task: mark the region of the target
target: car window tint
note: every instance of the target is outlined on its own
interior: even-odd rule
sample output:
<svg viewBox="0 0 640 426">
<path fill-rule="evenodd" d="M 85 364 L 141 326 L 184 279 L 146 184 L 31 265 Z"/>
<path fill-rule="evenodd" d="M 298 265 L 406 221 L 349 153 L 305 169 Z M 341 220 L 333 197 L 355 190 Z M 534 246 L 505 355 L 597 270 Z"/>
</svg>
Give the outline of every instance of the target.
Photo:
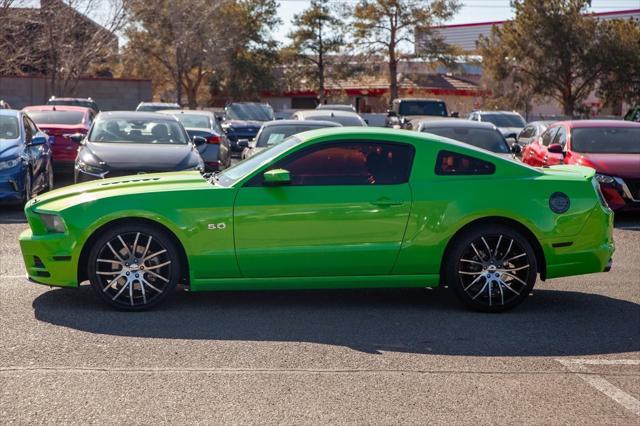
<svg viewBox="0 0 640 426">
<path fill-rule="evenodd" d="M 24 118 L 31 130 L 32 134 L 36 135 L 35 134 L 39 131 L 37 127 L 33 121 L 29 118 L 26 115 Z"/>
<path fill-rule="evenodd" d="M 19 134 L 18 119 L 12 116 L 0 115 L 0 139 L 14 139 L 18 138 Z"/>
<path fill-rule="evenodd" d="M 493 163 L 463 154 L 446 151 L 440 151 L 437 158 L 435 173 L 438 175 L 487 175 L 495 173 L 495 166 Z"/>
<path fill-rule="evenodd" d="M 559 128 L 555 127 L 553 128 L 547 129 L 547 130 L 542 136 L 541 141 L 544 146 L 548 146 L 550 144 L 554 137 L 558 129 Z"/>
<path fill-rule="evenodd" d="M 298 186 L 337 185 L 384 185 L 406 183 L 409 178 L 414 153 L 414 149 L 412 145 L 372 142 L 346 142 L 324 144 L 297 152 L 275 164 L 272 169 L 282 168 L 289 171 L 291 176 L 291 185 Z M 261 178 L 256 183 L 261 182 Z"/>
<path fill-rule="evenodd" d="M 535 131 L 535 128 L 532 126 L 527 126 L 522 132 L 520 135 L 520 138 L 528 138 L 532 137 Z"/>
<path fill-rule="evenodd" d="M 566 142 L 566 132 L 564 128 L 565 127 L 560 127 L 556 133 L 555 138 L 554 136 L 553 144 L 558 144 L 564 147 Z"/>
<path fill-rule="evenodd" d="M 31 142 L 33 135 L 33 133 L 26 119 L 23 119 L 23 128 L 25 135 L 25 140 L 27 143 Z"/>
</svg>

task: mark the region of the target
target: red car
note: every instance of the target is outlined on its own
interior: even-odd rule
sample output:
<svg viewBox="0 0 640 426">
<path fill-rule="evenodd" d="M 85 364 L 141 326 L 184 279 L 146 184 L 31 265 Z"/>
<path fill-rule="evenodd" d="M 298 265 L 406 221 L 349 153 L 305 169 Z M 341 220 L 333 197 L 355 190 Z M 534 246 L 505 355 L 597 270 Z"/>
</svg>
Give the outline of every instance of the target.
<svg viewBox="0 0 640 426">
<path fill-rule="evenodd" d="M 67 166 L 72 167 L 75 161 L 78 148 L 78 144 L 73 141 L 67 136 L 80 133 L 83 134 L 87 133 L 95 116 L 95 112 L 90 108 L 71 106 L 49 105 L 43 106 L 32 106 L 22 109 L 38 126 L 38 127 L 49 135 L 54 137 L 55 141 L 52 146 L 53 154 L 54 166 Z"/>
<path fill-rule="evenodd" d="M 551 125 L 540 138 L 524 148 L 522 161 L 533 166 L 546 166 L 558 164 L 573 164 L 591 167 L 597 171 L 596 177 L 609 206 L 614 210 L 640 210 L 640 123 L 625 121 L 602 120 L 559 121 Z"/>
</svg>

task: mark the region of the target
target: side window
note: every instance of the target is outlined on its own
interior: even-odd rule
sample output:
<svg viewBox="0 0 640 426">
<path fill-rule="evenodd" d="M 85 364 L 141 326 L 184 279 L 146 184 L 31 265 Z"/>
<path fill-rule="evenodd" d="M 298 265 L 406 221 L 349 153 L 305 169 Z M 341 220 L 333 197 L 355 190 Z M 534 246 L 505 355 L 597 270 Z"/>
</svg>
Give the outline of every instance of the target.
<svg viewBox="0 0 640 426">
<path fill-rule="evenodd" d="M 30 118 L 26 117 L 25 116 L 25 120 L 28 124 L 31 129 L 32 135 L 38 134 L 39 130 L 35 124 Z"/>
<path fill-rule="evenodd" d="M 554 138 L 553 143 L 554 144 L 560 144 L 564 149 L 564 147 L 566 143 L 566 132 L 564 128 L 565 127 L 560 127 Z"/>
<path fill-rule="evenodd" d="M 275 164 L 271 169 L 285 169 L 289 171 L 291 176 L 291 186 L 346 185 L 382 185 L 399 184 L 407 182 L 409 178 L 415 149 L 411 145 L 390 143 L 345 141 L 345 142 L 324 144 L 297 152 Z M 249 182 L 247 186 L 262 186 L 262 180 L 261 174 Z"/>
<path fill-rule="evenodd" d="M 553 139 L 558 129 L 559 128 L 555 127 L 553 128 L 549 128 L 542 136 L 541 141 L 544 146 L 549 146 L 549 145 Z"/>
<path fill-rule="evenodd" d="M 519 137 L 520 138 L 527 138 L 527 139 L 532 137 L 535 130 L 533 126 L 527 126 L 522 132 Z"/>
<path fill-rule="evenodd" d="M 23 117 L 23 128 L 25 136 L 25 141 L 26 143 L 30 143 L 32 139 L 33 135 L 33 133 L 28 121 L 28 120 L 29 119 L 24 116 Z"/>
<path fill-rule="evenodd" d="M 495 165 L 492 163 L 462 154 L 448 151 L 440 151 L 437 158 L 435 172 L 438 175 L 487 175 L 495 173 Z"/>
</svg>

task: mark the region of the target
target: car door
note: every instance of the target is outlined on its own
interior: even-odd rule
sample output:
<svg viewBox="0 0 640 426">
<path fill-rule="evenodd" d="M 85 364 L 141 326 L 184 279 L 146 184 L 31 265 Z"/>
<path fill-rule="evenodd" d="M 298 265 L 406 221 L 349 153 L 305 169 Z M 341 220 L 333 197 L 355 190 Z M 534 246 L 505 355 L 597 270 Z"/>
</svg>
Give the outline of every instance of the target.
<svg viewBox="0 0 640 426">
<path fill-rule="evenodd" d="M 242 274 L 247 277 L 306 276 L 349 276 L 390 274 L 402 242 L 412 202 L 409 179 L 414 153 L 413 145 L 356 140 L 317 144 L 289 155 L 268 169 L 288 169 L 292 180 L 287 186 L 268 186 L 264 184 L 263 170 L 246 183 L 238 192 L 234 210 L 234 224 L 237 259 Z"/>
<path fill-rule="evenodd" d="M 553 153 L 548 151 L 548 148 L 543 159 L 543 166 L 548 166 L 553 165 L 562 164 L 564 159 L 564 153 Z M 549 145 L 554 144 L 559 144 L 564 150 L 566 143 L 566 131 L 564 126 L 559 126 L 556 131 L 552 141 Z"/>
<path fill-rule="evenodd" d="M 27 157 L 32 176 L 32 189 L 33 193 L 37 193 L 46 188 L 48 176 L 47 174 L 50 155 L 50 150 L 49 143 L 39 144 L 32 144 L 33 138 L 36 137 L 48 139 L 48 135 L 40 131 L 32 120 L 28 116 L 23 114 L 23 123 L 25 135 L 25 154 Z"/>
<path fill-rule="evenodd" d="M 543 166 L 545 163 L 545 158 L 547 155 L 547 148 L 555 136 L 558 129 L 557 127 L 553 127 L 546 130 L 542 135 L 537 142 L 531 144 L 532 148 L 532 153 L 530 157 L 530 161 L 528 163 L 534 166 Z"/>
</svg>

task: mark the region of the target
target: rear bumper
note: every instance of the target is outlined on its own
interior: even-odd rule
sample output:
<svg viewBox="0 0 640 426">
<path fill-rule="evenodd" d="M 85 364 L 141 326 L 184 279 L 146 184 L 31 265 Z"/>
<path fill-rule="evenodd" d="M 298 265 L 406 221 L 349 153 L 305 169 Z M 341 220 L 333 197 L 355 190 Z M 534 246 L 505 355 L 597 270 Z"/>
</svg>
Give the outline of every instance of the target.
<svg viewBox="0 0 640 426">
<path fill-rule="evenodd" d="M 41 284 L 62 287 L 77 287 L 77 259 L 73 252 L 73 247 L 69 247 L 69 237 L 65 234 L 32 235 L 32 230 L 28 229 L 19 236 L 19 241 L 22 254 L 29 280 Z"/>
<path fill-rule="evenodd" d="M 602 272 L 608 272 L 612 266 L 612 257 L 615 250 L 615 245 L 613 239 L 613 214 L 610 210 L 598 206 L 590 215 L 580 233 L 569 238 L 565 238 L 561 241 L 557 240 L 541 241 L 547 265 L 546 270 L 546 278 L 552 278 Z"/>
</svg>

